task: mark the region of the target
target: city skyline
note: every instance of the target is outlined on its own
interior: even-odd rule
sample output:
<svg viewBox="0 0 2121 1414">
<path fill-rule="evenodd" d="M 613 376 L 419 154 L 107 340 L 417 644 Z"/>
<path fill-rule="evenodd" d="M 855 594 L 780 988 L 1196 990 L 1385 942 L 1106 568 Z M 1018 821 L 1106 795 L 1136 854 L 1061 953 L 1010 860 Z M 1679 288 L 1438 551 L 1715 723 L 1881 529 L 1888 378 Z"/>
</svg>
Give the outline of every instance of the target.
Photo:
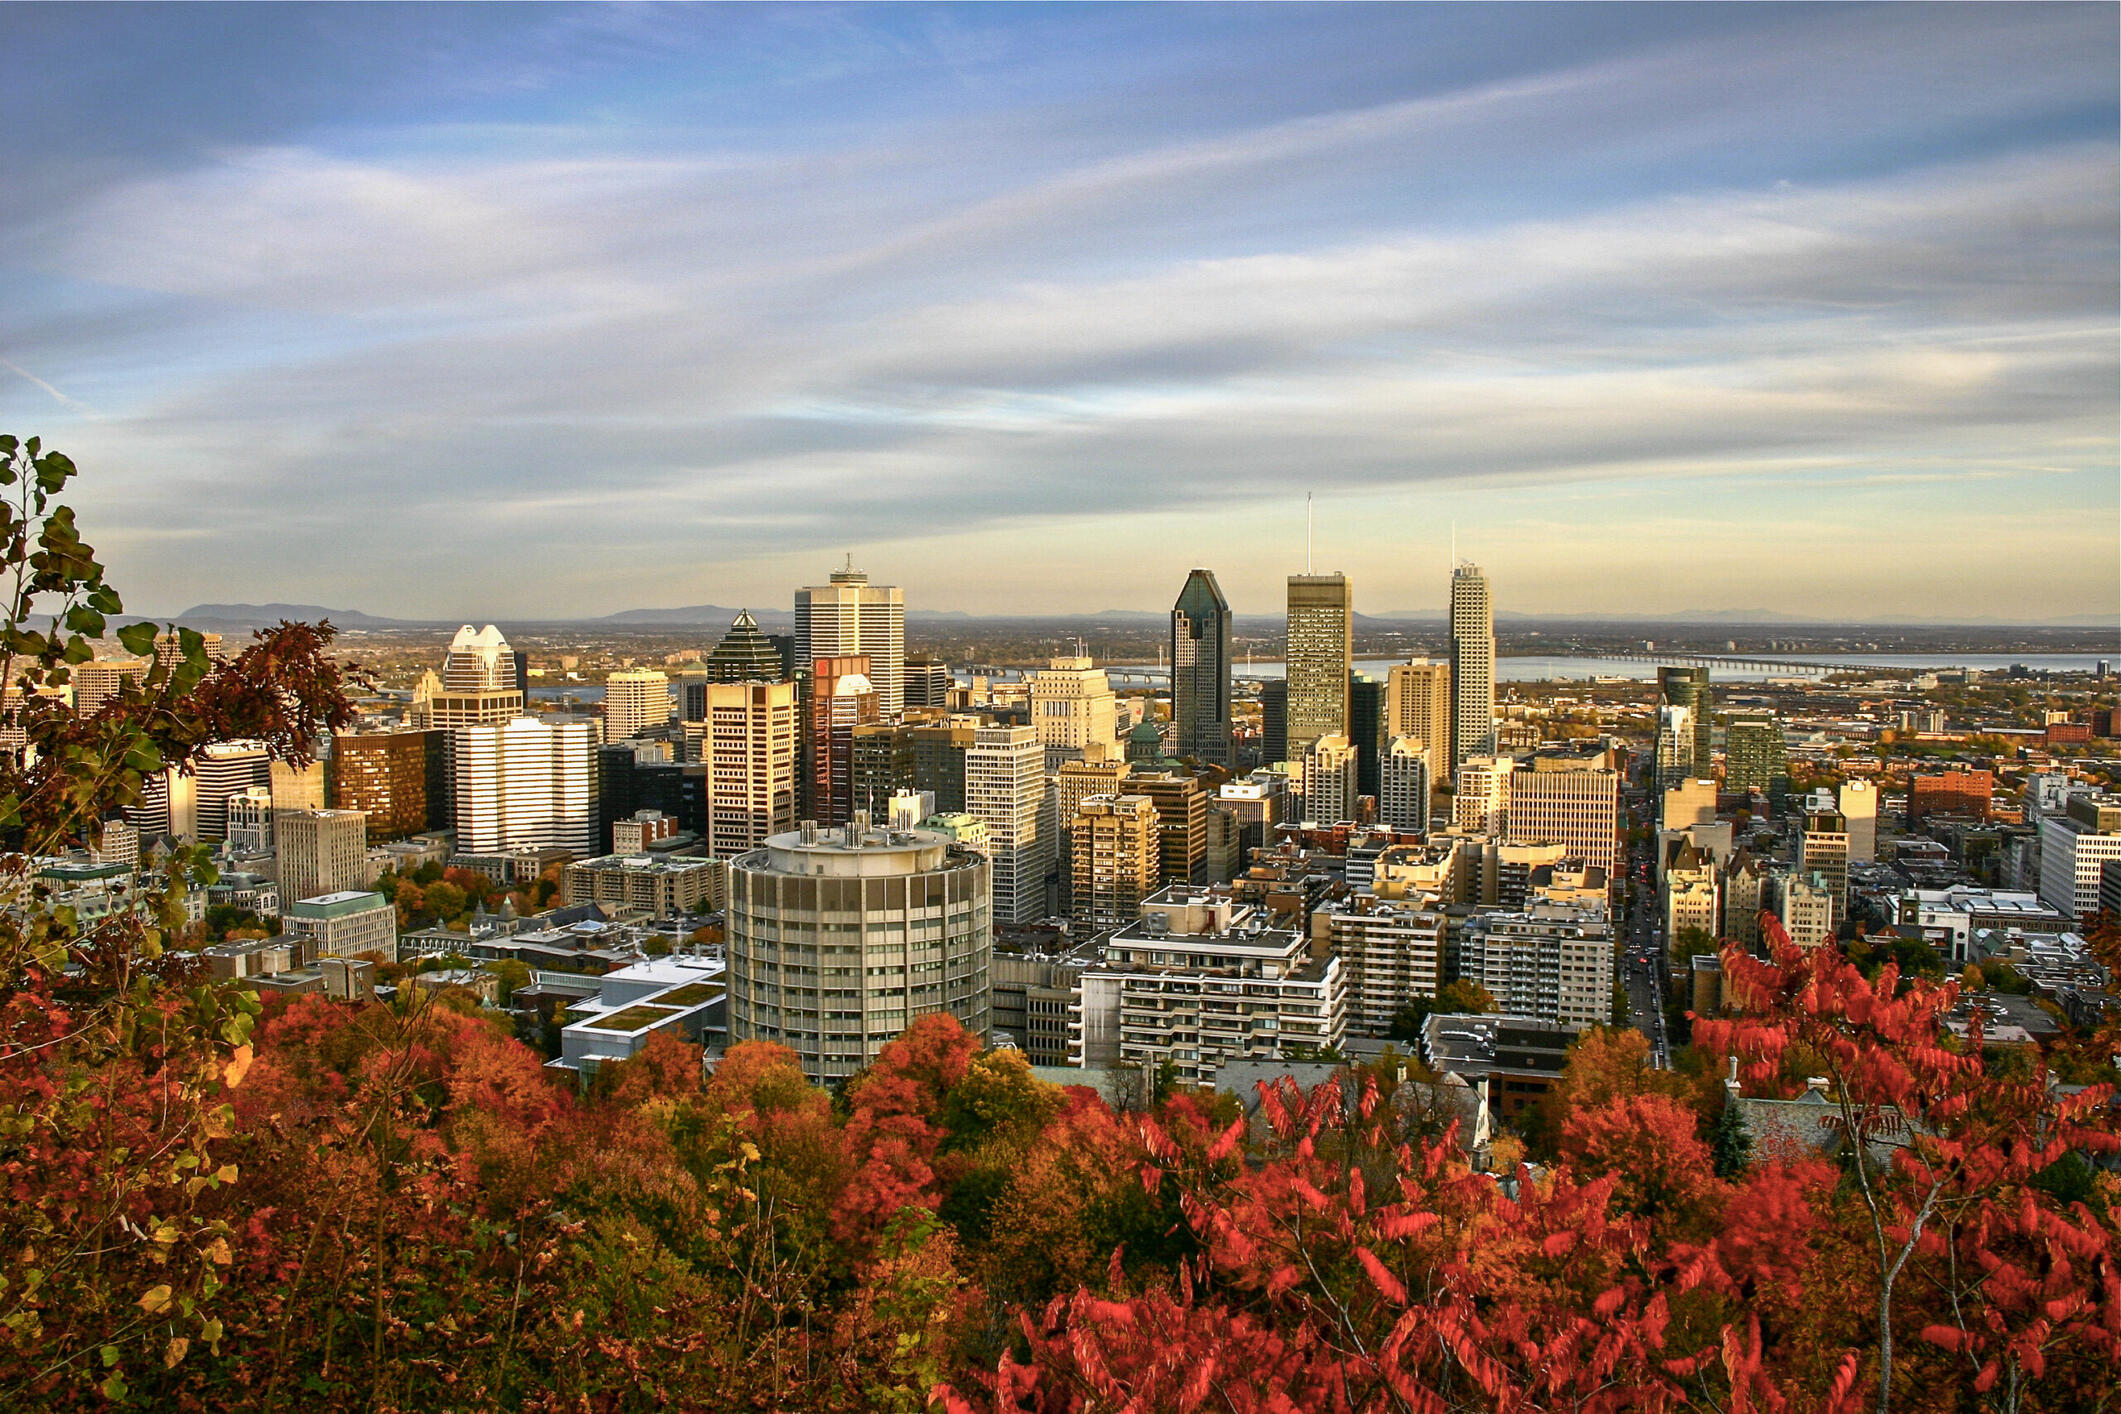
<svg viewBox="0 0 2121 1414">
<path fill-rule="evenodd" d="M 1304 557 L 1300 496 L 1316 493 L 1318 560 L 1361 584 L 1358 613 L 1439 611 L 1453 526 L 1515 613 L 1644 616 L 1755 609 L 1798 620 L 2055 622 L 2116 611 L 2116 12 L 2100 7 L 1389 9 L 142 9 L 11 6 L 0 27 L 25 76 L 0 99 L 16 199 L 0 223 L 0 422 L 83 463 L 82 530 L 137 606 L 292 600 L 420 620 L 555 620 L 701 602 L 775 609 L 851 552 L 915 608 L 999 615 L 1158 611 L 1190 567 L 1209 564 L 1240 613 L 1266 613 Z"/>
</svg>

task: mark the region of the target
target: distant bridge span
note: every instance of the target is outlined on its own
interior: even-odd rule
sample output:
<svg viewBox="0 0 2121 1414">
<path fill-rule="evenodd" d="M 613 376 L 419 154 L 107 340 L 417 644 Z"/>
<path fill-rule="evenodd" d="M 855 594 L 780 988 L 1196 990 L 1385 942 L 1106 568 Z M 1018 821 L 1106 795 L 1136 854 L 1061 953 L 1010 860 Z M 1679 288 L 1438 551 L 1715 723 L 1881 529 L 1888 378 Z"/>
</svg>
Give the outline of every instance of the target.
<svg viewBox="0 0 2121 1414">
<path fill-rule="evenodd" d="M 1587 662 L 1608 661 L 1680 666 L 1701 666 L 1780 675 L 1822 678 L 1846 673 L 1905 674 L 1921 671 L 1910 666 L 1736 655 L 1678 652 L 1622 651 L 1591 652 L 1580 655 L 1527 655 L 1538 657 L 1581 657 Z M 1156 685 L 1168 682 L 1168 669 L 1159 665 L 1109 665 L 1104 669 L 1112 683 L 1126 685 Z M 1498 679 L 1508 658 L 1498 658 Z"/>
</svg>

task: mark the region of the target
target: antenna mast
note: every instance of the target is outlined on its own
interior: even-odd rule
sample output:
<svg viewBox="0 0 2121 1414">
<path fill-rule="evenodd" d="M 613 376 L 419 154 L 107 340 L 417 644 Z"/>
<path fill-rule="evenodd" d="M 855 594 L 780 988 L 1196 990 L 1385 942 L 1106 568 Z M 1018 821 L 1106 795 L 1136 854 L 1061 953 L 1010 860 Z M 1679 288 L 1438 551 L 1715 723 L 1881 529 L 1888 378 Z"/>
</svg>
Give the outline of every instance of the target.
<svg viewBox="0 0 2121 1414">
<path fill-rule="evenodd" d="M 1306 576 L 1314 574 L 1313 557 L 1313 525 L 1312 494 L 1307 492 L 1306 500 L 1307 516 L 1307 559 Z"/>
</svg>

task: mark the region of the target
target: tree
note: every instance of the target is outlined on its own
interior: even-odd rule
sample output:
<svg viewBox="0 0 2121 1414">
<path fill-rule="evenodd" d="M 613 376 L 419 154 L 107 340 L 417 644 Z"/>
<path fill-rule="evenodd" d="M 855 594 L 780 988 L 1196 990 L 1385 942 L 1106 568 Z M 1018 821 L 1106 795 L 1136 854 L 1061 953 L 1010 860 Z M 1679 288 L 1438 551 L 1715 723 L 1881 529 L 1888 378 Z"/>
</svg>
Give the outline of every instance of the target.
<svg viewBox="0 0 2121 1414">
<path fill-rule="evenodd" d="M 1417 997 L 1411 999 L 1395 1013 L 1387 1033 L 1392 1040 L 1412 1045 L 1420 1042 L 1426 1018 L 1432 1014 L 1493 1014 L 1499 1011 L 1499 1003 L 1479 984 L 1463 978 L 1442 985 L 1434 999 Z"/>
</svg>

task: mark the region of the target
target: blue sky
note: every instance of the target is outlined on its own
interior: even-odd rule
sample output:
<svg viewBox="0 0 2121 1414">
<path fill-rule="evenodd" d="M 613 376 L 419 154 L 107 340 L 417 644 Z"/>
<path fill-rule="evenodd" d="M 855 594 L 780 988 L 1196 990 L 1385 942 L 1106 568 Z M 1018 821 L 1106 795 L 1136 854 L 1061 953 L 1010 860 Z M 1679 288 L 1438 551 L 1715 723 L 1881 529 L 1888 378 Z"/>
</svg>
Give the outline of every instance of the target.
<svg viewBox="0 0 2121 1414">
<path fill-rule="evenodd" d="M 1439 606 L 1452 542 L 1487 567 L 1507 610 L 1620 614 L 1732 608 L 1869 619 L 2113 615 L 2121 590 L 2121 474 L 2117 474 L 2117 10 L 2114 6 L 750 7 L 1 6 L 0 428 L 42 435 L 83 463 L 82 522 L 134 607 L 169 612 L 199 600 L 294 600 L 416 617 L 563 617 L 687 603 L 779 604 L 848 551 L 917 606 L 1006 613 L 1165 607 L 1194 563 L 1213 566 L 1241 611 L 1269 612 L 1303 556 L 1303 494 L 1316 493 L 1319 565 L 1349 571 L 1365 612 Z"/>
</svg>

